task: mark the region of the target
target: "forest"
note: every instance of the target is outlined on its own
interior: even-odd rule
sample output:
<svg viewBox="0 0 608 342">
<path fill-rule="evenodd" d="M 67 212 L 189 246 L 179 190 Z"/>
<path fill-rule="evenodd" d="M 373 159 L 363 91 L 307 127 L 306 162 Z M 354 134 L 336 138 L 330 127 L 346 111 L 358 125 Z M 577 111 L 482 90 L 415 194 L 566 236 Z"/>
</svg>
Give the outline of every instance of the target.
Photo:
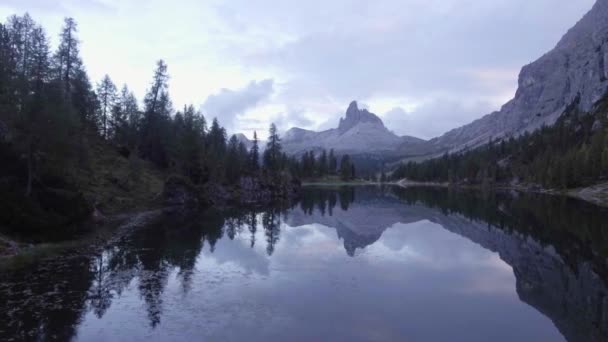
<svg viewBox="0 0 608 342">
<path fill-rule="evenodd" d="M 457 184 L 489 185 L 496 184 L 521 184 L 537 186 L 550 189 L 568 189 L 592 185 L 608 180 L 608 135 L 606 131 L 608 124 L 608 96 L 599 101 L 592 113 L 581 112 L 577 108 L 577 100 L 571 104 L 553 126 L 545 126 L 536 131 L 495 141 L 491 140 L 481 147 L 458 153 L 446 154 L 441 157 L 417 163 L 411 162 L 398 166 L 390 177 L 395 180 L 405 179 L 423 182 L 439 182 Z"/>
<path fill-rule="evenodd" d="M 126 202 L 157 197 L 165 178 L 179 179 L 191 187 L 204 192 L 204 185 L 213 184 L 228 188 L 238 188 L 243 178 L 253 179 L 268 191 L 280 191 L 283 186 L 297 184 L 299 178 L 340 173 L 343 179 L 353 179 L 355 171 L 349 156 L 342 156 L 339 170 L 337 156 L 324 154 L 317 159 L 307 154 L 301 160 L 283 153 L 277 127 L 271 123 L 265 147 L 261 145 L 256 132 L 249 148 L 234 135 L 230 136 L 215 118 L 210 121 L 191 104 L 175 108 L 169 93 L 169 69 L 165 60 L 159 59 L 152 73 L 150 84 L 141 103 L 127 85 L 117 86 L 108 74 L 96 85 L 90 80 L 79 51 L 78 25 L 74 19 L 66 18 L 60 33 L 58 46 L 52 51 L 45 29 L 34 21 L 28 13 L 21 16 L 13 15 L 0 25 L 0 158 L 4 167 L 0 171 L 0 201 L 6 209 L 0 216 L 1 226 L 58 227 L 86 217 L 94 209 L 121 206 L 119 201 Z"/>
</svg>

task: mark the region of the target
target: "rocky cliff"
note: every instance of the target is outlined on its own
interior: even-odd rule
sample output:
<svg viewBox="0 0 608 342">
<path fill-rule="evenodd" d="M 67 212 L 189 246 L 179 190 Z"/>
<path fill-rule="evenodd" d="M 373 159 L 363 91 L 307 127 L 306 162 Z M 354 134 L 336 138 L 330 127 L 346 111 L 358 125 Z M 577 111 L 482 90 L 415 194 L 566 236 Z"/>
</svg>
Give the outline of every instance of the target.
<svg viewBox="0 0 608 342">
<path fill-rule="evenodd" d="M 338 153 L 363 154 L 367 153 L 384 154 L 395 154 L 399 146 L 406 142 L 413 144 L 424 142 L 420 139 L 411 137 L 401 137 L 388 130 L 380 118 L 367 110 L 359 108 L 357 102 L 353 101 L 349 106 L 346 112 L 345 117 L 341 118 L 337 128 L 319 132 L 297 128 L 293 128 L 286 132 L 283 138 L 284 150 L 290 154 L 299 154 L 310 150 L 333 149 Z"/>
<path fill-rule="evenodd" d="M 554 123 L 568 105 L 575 103 L 583 111 L 590 111 L 593 106 L 608 90 L 608 0 L 598 0 L 592 9 L 571 29 L 563 37 L 555 48 L 534 62 L 522 68 L 519 76 L 518 87 L 515 97 L 498 111 L 485 116 L 469 124 L 451 131 L 430 141 L 422 147 L 404 144 L 401 149 L 404 154 L 433 154 L 449 151 L 456 151 L 481 145 L 487 143 L 490 138 L 496 139 L 518 135 Z"/>
</svg>

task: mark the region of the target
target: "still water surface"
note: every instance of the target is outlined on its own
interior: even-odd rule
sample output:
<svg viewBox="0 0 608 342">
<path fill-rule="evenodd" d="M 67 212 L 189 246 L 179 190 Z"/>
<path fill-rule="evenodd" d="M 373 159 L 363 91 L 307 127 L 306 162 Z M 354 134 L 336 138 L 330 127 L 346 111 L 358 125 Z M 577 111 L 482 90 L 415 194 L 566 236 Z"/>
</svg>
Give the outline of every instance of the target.
<svg viewBox="0 0 608 342">
<path fill-rule="evenodd" d="M 134 227 L 99 250 L 79 250 L 33 265 L 0 273 L 0 340 L 119 341 L 457 341 L 608 341 L 608 259 L 608 211 L 573 200 L 536 195 L 504 194 L 483 195 L 442 189 L 347 187 L 342 188 L 306 188 L 303 198 L 288 208 L 244 211 L 240 210 L 183 215 L 165 214 L 142 227 Z"/>
</svg>

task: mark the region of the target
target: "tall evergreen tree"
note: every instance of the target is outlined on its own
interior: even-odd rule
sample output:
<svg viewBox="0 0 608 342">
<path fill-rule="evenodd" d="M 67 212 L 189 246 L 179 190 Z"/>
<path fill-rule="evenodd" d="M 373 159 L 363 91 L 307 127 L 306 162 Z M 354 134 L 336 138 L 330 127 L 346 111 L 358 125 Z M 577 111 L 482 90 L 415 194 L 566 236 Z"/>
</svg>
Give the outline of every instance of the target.
<svg viewBox="0 0 608 342">
<path fill-rule="evenodd" d="M 102 136 L 105 140 L 109 138 L 109 128 L 111 120 L 110 116 L 120 116 L 120 111 L 114 110 L 118 99 L 117 88 L 107 73 L 102 80 L 97 86 L 97 98 L 99 102 L 100 117 L 101 121 Z"/>
<path fill-rule="evenodd" d="M 79 54 L 79 49 L 80 43 L 77 37 L 77 24 L 74 19 L 69 17 L 64 19 L 64 25 L 60 34 L 60 41 L 58 49 L 55 55 L 55 69 L 58 77 L 61 81 L 63 86 L 65 96 L 68 97 L 70 96 L 73 83 L 77 76 L 78 71 L 82 68 L 82 61 Z"/>
<path fill-rule="evenodd" d="M 346 154 L 342 156 L 340 163 L 340 176 L 342 180 L 347 181 L 351 180 L 353 175 L 353 170 L 350 157 L 348 154 Z"/>
<path fill-rule="evenodd" d="M 337 169 L 337 159 L 336 157 L 333 149 L 330 149 L 328 160 L 328 170 L 329 174 L 333 175 L 336 173 Z"/>
<path fill-rule="evenodd" d="M 240 177 L 241 167 L 239 163 L 239 154 L 238 147 L 239 143 L 238 139 L 236 135 L 232 135 L 228 142 L 225 166 L 226 164 L 226 177 L 227 181 L 231 184 L 236 184 Z"/>
<path fill-rule="evenodd" d="M 319 158 L 318 165 L 318 173 L 320 177 L 324 177 L 327 175 L 328 171 L 328 160 L 327 151 L 325 150 L 324 149 Z"/>
<path fill-rule="evenodd" d="M 256 130 L 254 132 L 253 139 L 253 143 L 250 152 L 250 158 L 249 156 L 250 164 L 250 170 L 255 173 L 260 170 L 259 169 L 259 158 L 260 160 L 259 151 L 259 143 Z"/>
<path fill-rule="evenodd" d="M 280 137 L 279 137 L 276 125 L 272 123 L 269 130 L 269 135 L 266 149 L 264 152 L 264 167 L 271 172 L 275 173 L 279 171 L 281 166 L 282 149 Z"/>
<path fill-rule="evenodd" d="M 141 136 L 140 149 L 143 156 L 151 160 L 157 165 L 165 167 L 168 165 L 168 140 L 168 133 L 167 129 L 172 109 L 172 105 L 169 97 L 168 88 L 168 82 L 169 76 L 167 72 L 167 66 L 163 60 L 157 61 L 157 67 L 154 73 L 153 80 L 144 100 L 144 115 L 141 126 Z"/>
</svg>

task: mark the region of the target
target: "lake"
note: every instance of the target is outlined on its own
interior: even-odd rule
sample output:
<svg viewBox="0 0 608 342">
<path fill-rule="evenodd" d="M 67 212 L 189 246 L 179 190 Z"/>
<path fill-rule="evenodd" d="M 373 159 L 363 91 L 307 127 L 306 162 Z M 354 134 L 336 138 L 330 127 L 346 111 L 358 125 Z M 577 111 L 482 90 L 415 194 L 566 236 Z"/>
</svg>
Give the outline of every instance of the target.
<svg viewBox="0 0 608 342">
<path fill-rule="evenodd" d="M 485 194 L 441 188 L 355 187 L 305 187 L 302 198 L 288 207 L 276 208 L 163 214 L 144 226 L 123 228 L 123 233 L 98 248 L 68 250 L 57 257 L 1 272 L 0 277 L 0 340 L 115 341 L 539 341 L 608 341 L 608 210 L 568 198 L 510 192 Z"/>
</svg>

